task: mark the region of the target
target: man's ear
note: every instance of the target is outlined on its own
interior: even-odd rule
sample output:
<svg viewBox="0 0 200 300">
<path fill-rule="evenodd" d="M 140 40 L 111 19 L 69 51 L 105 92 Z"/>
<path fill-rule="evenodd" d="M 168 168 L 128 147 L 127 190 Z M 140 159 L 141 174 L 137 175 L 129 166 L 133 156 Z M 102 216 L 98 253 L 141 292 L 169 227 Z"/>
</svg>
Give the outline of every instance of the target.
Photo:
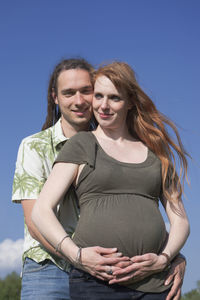
<svg viewBox="0 0 200 300">
<path fill-rule="evenodd" d="M 52 89 L 52 93 L 51 93 L 53 100 L 54 98 L 54 103 L 57 104 L 58 104 L 58 101 L 57 96 L 54 90 L 55 89 Z"/>
</svg>

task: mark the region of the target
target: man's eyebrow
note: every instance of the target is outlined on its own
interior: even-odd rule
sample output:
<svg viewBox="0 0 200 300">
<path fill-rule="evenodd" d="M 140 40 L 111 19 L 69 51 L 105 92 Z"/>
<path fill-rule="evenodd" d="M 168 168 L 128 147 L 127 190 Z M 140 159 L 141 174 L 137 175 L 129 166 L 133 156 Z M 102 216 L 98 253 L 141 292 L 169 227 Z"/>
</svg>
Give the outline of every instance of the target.
<svg viewBox="0 0 200 300">
<path fill-rule="evenodd" d="M 91 85 L 82 87 L 79 89 L 77 90 L 88 89 L 92 89 L 93 91 L 93 86 Z"/>
<path fill-rule="evenodd" d="M 64 89 L 60 92 L 63 94 L 69 93 L 73 92 L 73 93 L 78 91 L 90 89 L 93 90 L 93 86 L 91 85 L 87 86 L 84 86 L 78 89 L 71 89 L 73 88 Z"/>
<path fill-rule="evenodd" d="M 62 95 L 63 94 L 71 92 L 75 92 L 76 90 L 77 89 L 73 89 L 69 88 L 70 89 L 65 89 L 61 90 Z"/>
</svg>

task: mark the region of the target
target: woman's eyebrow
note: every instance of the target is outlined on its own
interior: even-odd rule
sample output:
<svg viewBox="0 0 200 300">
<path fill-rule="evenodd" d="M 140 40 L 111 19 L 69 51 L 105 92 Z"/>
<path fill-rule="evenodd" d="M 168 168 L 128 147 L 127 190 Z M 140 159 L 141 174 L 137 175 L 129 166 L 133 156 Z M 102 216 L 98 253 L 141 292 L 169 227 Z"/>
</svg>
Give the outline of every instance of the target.
<svg viewBox="0 0 200 300">
<path fill-rule="evenodd" d="M 111 98 L 116 97 L 120 98 L 122 97 L 118 94 L 108 94 L 108 97 Z"/>
</svg>

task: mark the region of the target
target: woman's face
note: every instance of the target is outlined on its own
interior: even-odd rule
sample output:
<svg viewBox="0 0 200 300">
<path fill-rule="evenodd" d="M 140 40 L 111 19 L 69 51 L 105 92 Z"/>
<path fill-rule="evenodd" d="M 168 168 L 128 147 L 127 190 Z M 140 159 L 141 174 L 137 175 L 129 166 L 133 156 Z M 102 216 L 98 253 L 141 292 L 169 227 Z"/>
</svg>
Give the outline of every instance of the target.
<svg viewBox="0 0 200 300">
<path fill-rule="evenodd" d="M 122 97 L 117 90 L 113 83 L 105 76 L 99 76 L 96 81 L 94 85 L 93 105 L 93 109 L 95 117 L 97 121 L 101 127 L 109 128 L 111 129 L 122 128 L 122 126 L 126 125 L 126 119 L 127 113 L 131 106 L 126 99 L 122 99 Z"/>
</svg>

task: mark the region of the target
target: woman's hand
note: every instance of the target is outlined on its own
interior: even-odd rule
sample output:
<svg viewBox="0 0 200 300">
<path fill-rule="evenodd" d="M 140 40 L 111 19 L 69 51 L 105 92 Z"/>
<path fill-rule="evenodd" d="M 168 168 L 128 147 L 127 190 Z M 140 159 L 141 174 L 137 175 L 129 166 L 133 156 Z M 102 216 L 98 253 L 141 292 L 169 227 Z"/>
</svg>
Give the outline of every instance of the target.
<svg viewBox="0 0 200 300">
<path fill-rule="evenodd" d="M 122 269 L 116 270 L 113 274 L 116 278 L 109 281 L 110 284 L 123 282 L 127 281 L 131 279 L 135 281 L 139 281 L 149 276 L 154 273 L 156 273 L 162 271 L 166 266 L 167 260 L 164 256 L 153 254 L 155 253 L 150 253 L 139 256 L 135 256 L 131 258 L 130 257 L 131 265 L 127 266 Z"/>
<path fill-rule="evenodd" d="M 123 268 L 123 270 L 118 270 L 113 274 L 116 278 L 109 281 L 110 284 L 122 282 L 132 279 L 136 282 L 145 278 L 149 276 L 154 273 L 160 272 L 159 268 L 161 268 L 161 264 L 159 265 L 159 261 L 158 256 L 152 253 L 151 253 L 131 258 L 132 264 L 127 267 Z M 179 300 L 181 297 L 181 287 L 182 287 L 186 263 L 184 258 L 178 256 L 171 262 L 171 266 L 168 273 L 165 281 L 165 285 L 169 285 L 173 280 L 173 284 L 169 293 L 166 300 Z M 119 262 L 122 267 L 123 262 Z M 164 264 L 163 267 L 164 269 Z"/>
<path fill-rule="evenodd" d="M 126 261 L 130 265 L 130 261 L 128 257 L 123 257 L 122 254 L 117 252 L 117 248 L 105 248 L 97 246 L 93 247 L 83 248 L 81 252 L 81 264 L 77 266 L 75 266 L 87 272 L 93 276 L 99 279 L 108 281 L 114 278 L 112 274 L 110 273 L 113 273 L 118 270 L 120 270 L 120 268 L 118 264 L 122 263 L 122 266 L 127 266 Z"/>
</svg>

